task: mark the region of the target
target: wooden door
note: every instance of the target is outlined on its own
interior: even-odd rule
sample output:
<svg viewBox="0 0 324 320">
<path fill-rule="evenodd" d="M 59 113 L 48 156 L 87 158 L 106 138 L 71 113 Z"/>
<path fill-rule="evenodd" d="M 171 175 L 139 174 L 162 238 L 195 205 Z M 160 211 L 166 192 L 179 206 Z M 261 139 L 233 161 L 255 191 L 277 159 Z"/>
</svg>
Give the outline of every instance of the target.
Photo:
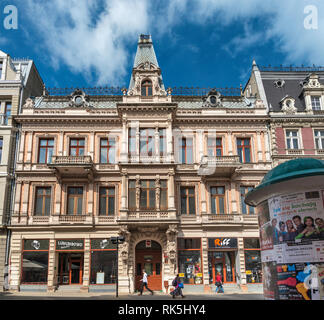
<svg viewBox="0 0 324 320">
<path fill-rule="evenodd" d="M 152 290 L 162 290 L 162 250 L 154 250 L 146 249 L 144 250 L 136 250 L 136 257 L 135 262 L 136 266 L 135 281 L 135 289 L 139 290 L 142 282 L 140 281 L 143 277 L 143 270 L 145 270 L 148 276 L 148 287 Z"/>
</svg>

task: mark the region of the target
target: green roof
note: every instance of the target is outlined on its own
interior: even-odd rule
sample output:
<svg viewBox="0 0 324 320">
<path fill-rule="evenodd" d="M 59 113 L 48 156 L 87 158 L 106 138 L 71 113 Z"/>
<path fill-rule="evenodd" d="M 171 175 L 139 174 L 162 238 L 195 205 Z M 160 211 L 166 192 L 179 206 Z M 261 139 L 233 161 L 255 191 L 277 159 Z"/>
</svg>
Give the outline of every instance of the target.
<svg viewBox="0 0 324 320">
<path fill-rule="evenodd" d="M 246 194 L 245 199 L 253 197 L 253 193 L 268 186 L 281 182 L 289 180 L 294 179 L 311 176 L 324 175 L 324 161 L 322 160 L 311 158 L 297 158 L 283 163 L 279 165 L 271 170 L 266 174 L 261 182 L 262 183 Z"/>
</svg>

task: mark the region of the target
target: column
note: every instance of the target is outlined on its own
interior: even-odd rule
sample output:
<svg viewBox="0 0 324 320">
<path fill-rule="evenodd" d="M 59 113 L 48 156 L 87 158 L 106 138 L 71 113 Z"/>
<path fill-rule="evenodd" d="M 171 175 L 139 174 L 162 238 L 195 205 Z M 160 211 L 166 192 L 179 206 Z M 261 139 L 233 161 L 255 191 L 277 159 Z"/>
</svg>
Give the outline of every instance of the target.
<svg viewBox="0 0 324 320">
<path fill-rule="evenodd" d="M 233 155 L 233 151 L 232 140 L 232 131 L 228 131 L 227 133 L 228 141 L 228 153 L 229 155 Z"/>
<path fill-rule="evenodd" d="M 167 158 L 167 162 L 172 162 L 173 160 L 173 152 L 172 135 L 172 123 L 171 119 L 168 119 L 168 125 L 166 129 L 166 138 Z"/>
<path fill-rule="evenodd" d="M 240 278 L 238 282 L 240 285 L 243 291 L 246 291 L 246 279 L 245 266 L 244 249 L 244 245 L 243 238 L 241 237 L 239 238 L 238 239 L 238 257 L 237 261 L 239 261 L 239 264 Z"/>
<path fill-rule="evenodd" d="M 201 213 L 202 215 L 207 214 L 207 207 L 206 194 L 206 190 L 205 181 L 203 178 L 200 182 L 200 190 L 201 206 Z"/>
<path fill-rule="evenodd" d="M 83 286 L 81 287 L 81 291 L 86 292 L 90 291 L 89 290 L 90 279 L 90 253 L 91 255 L 90 248 L 90 239 L 86 238 L 84 241 L 84 254 L 83 273 Z"/>
<path fill-rule="evenodd" d="M 127 162 L 128 157 L 127 156 L 127 146 L 128 134 L 127 125 L 127 121 L 126 117 L 123 116 L 123 124 L 122 135 L 121 148 L 120 161 L 123 162 Z"/>
<path fill-rule="evenodd" d="M 159 129 L 158 124 L 155 124 L 155 137 L 154 141 L 155 149 L 155 158 L 156 162 L 160 162 L 160 153 L 159 136 Z"/>
<path fill-rule="evenodd" d="M 231 182 L 231 196 L 232 210 L 232 214 L 237 214 L 238 212 L 237 202 L 236 197 L 236 184 L 235 182 Z"/>
<path fill-rule="evenodd" d="M 20 140 L 19 153 L 18 158 L 18 162 L 23 162 L 24 158 L 24 154 L 25 138 L 26 132 L 24 131 L 21 132 Z"/>
<path fill-rule="evenodd" d="M 55 239 L 50 239 L 49 242 L 49 250 L 48 269 L 48 284 L 47 282 L 48 288 L 46 289 L 50 292 L 54 292 L 56 284 L 57 284 L 57 271 L 55 257 Z"/>
<path fill-rule="evenodd" d="M 60 139 L 59 142 L 60 140 L 58 147 L 58 156 L 63 156 L 64 142 L 64 131 L 60 131 L 60 136 L 59 134 Z"/>
<path fill-rule="evenodd" d="M 198 162 L 200 163 L 202 159 L 202 158 L 204 155 L 204 141 L 203 136 L 204 132 L 203 130 L 199 130 L 198 133 L 199 148 L 198 153 L 199 151 Z"/>
<path fill-rule="evenodd" d="M 21 181 L 17 181 L 16 184 L 16 192 L 15 196 L 14 211 L 14 215 L 19 215 L 20 213 L 20 203 L 21 195 L 22 183 Z"/>
<path fill-rule="evenodd" d="M 23 187 L 22 202 L 21 216 L 26 216 L 26 218 L 28 214 L 29 192 L 30 182 L 28 181 L 24 181 Z"/>
<path fill-rule="evenodd" d="M 19 234 L 17 235 L 13 233 L 11 240 L 10 264 L 10 277 L 9 288 L 10 290 L 19 291 L 19 287 L 21 278 L 22 270 L 21 271 L 22 265 L 21 266 L 22 258 L 22 240 L 20 235 Z"/>
<path fill-rule="evenodd" d="M 88 214 L 91 216 L 95 215 L 93 213 L 94 197 L 94 185 L 93 183 L 89 183 L 88 186 Z"/>
<path fill-rule="evenodd" d="M 123 169 L 123 170 L 121 174 L 122 178 L 121 189 L 121 206 L 120 210 L 121 216 L 122 216 L 126 217 L 127 212 L 126 212 L 128 207 L 127 204 L 127 185 L 128 181 L 127 174 L 127 170 Z"/>
<path fill-rule="evenodd" d="M 270 143 L 269 136 L 267 131 L 264 131 L 264 142 L 265 146 L 266 162 L 271 161 L 270 152 Z"/>
<path fill-rule="evenodd" d="M 209 281 L 208 262 L 208 239 L 205 237 L 203 237 L 202 240 L 202 249 L 201 247 L 202 253 L 202 267 L 203 277 L 204 291 L 211 291 L 211 289 L 209 285 Z"/>
<path fill-rule="evenodd" d="M 156 197 L 156 209 L 159 210 L 160 210 L 160 176 L 158 175 L 156 175 L 155 183 Z"/>
<path fill-rule="evenodd" d="M 168 198 L 169 210 L 176 210 L 175 205 L 175 199 L 174 176 L 175 174 L 173 169 L 171 170 L 169 170 L 168 176 L 169 174 L 168 185 Z"/>
<path fill-rule="evenodd" d="M 27 147 L 27 155 L 26 162 L 30 162 L 32 161 L 31 157 L 32 153 L 32 149 L 33 135 L 33 131 L 30 131 L 27 140 L 28 138 Z"/>
<path fill-rule="evenodd" d="M 89 141 L 89 148 L 88 155 L 90 155 L 93 162 L 95 162 L 94 155 L 94 148 L 95 140 L 94 142 L 95 138 L 95 132 L 93 131 L 90 132 Z"/>
<path fill-rule="evenodd" d="M 258 162 L 262 162 L 263 161 L 262 152 L 261 137 L 261 131 L 257 131 L 256 134 L 257 132 L 257 150 L 258 158 Z"/>
</svg>

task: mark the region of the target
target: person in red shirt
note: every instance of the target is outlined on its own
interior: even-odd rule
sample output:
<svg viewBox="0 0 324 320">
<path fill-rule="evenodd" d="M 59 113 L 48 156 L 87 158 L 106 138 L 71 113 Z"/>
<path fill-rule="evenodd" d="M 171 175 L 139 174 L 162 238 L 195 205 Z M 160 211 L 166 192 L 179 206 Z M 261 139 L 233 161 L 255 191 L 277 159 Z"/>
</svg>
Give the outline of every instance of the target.
<svg viewBox="0 0 324 320">
<path fill-rule="evenodd" d="M 215 289 L 216 294 L 219 292 L 225 293 L 224 292 L 222 278 L 220 272 L 217 272 L 216 279 L 215 278 L 216 291 Z"/>
</svg>

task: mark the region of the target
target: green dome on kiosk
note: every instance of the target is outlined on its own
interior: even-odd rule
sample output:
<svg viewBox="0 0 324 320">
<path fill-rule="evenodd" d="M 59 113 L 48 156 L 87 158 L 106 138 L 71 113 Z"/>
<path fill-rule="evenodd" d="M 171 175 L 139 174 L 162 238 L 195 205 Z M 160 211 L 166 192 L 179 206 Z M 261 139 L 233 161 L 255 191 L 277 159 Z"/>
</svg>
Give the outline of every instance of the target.
<svg viewBox="0 0 324 320">
<path fill-rule="evenodd" d="M 255 188 L 246 194 L 245 203 L 250 204 L 252 197 L 264 188 L 274 184 L 294 179 L 312 176 L 324 175 L 324 161 L 322 160 L 311 158 L 300 158 L 287 161 L 277 166 L 268 172 L 264 177 L 260 184 Z"/>
<path fill-rule="evenodd" d="M 324 161 L 322 160 L 312 158 L 304 159 L 299 158 L 284 162 L 271 170 L 265 175 L 261 183 L 257 188 L 259 189 L 268 185 L 280 182 L 287 180 L 292 179 L 308 176 L 324 174 Z"/>
</svg>

